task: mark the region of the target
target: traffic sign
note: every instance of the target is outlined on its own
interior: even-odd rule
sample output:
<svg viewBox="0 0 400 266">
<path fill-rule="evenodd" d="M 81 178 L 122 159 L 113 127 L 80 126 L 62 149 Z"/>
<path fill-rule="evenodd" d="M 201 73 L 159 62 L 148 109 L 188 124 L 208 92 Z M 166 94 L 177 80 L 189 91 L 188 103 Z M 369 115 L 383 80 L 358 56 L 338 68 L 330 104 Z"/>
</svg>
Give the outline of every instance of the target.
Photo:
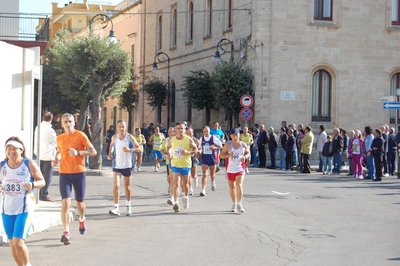
<svg viewBox="0 0 400 266">
<path fill-rule="evenodd" d="M 253 112 L 250 108 L 246 107 L 242 109 L 241 109 L 240 113 L 240 117 L 244 120 L 246 121 L 251 120 L 253 116 Z"/>
<path fill-rule="evenodd" d="M 250 95 L 246 94 L 241 97 L 240 102 L 241 106 L 245 108 L 247 107 L 251 107 L 253 105 L 254 101 L 253 97 Z"/>
<path fill-rule="evenodd" d="M 381 102 L 395 102 L 396 100 L 395 95 L 391 95 L 389 96 L 381 96 L 380 99 Z"/>
<path fill-rule="evenodd" d="M 400 102 L 383 102 L 383 109 L 400 109 Z"/>
</svg>

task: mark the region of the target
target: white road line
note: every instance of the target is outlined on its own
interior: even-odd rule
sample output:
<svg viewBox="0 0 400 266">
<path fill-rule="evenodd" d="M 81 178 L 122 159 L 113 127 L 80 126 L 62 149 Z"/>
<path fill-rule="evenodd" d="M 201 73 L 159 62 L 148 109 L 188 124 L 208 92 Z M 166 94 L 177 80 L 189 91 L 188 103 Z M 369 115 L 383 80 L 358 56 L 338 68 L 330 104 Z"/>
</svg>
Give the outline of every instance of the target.
<svg viewBox="0 0 400 266">
<path fill-rule="evenodd" d="M 290 192 L 284 192 L 270 191 L 273 193 L 280 195 L 288 195 L 292 193 Z"/>
</svg>

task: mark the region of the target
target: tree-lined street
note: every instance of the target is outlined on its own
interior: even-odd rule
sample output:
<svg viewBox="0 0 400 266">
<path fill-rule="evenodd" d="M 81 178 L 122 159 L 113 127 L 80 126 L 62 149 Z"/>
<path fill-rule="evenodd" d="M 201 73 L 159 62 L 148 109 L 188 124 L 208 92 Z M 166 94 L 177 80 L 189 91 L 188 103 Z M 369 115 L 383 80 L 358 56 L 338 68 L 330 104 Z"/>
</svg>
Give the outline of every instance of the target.
<svg viewBox="0 0 400 266">
<path fill-rule="evenodd" d="M 199 197 L 200 188 L 195 189 L 195 196 L 191 198 L 189 209 L 174 213 L 167 203 L 165 170 L 158 173 L 152 172 L 152 166 L 143 166 L 144 172 L 133 174 L 133 216 L 112 217 L 107 213 L 113 206 L 111 193 L 112 187 L 111 171 L 105 171 L 103 176 L 89 176 L 87 190 L 87 233 L 81 237 L 78 232 L 78 222 L 73 222 L 71 230 L 71 245 L 65 246 L 59 241 L 62 231 L 62 227 L 54 227 L 44 232 L 32 235 L 27 241 L 32 265 L 214 265 L 396 265 L 400 259 L 398 248 L 399 238 L 398 224 L 400 197 L 400 181 L 391 176 L 380 183 L 350 179 L 345 176 L 325 176 L 315 173 L 308 175 L 275 170 L 251 169 L 244 182 L 244 214 L 230 213 L 231 203 L 223 170 L 217 174 L 217 190 L 213 193 L 208 186 L 207 197 Z M 14 265 L 8 245 L 0 248 L 1 265 Z M 54 178 L 50 192 L 58 195 L 58 178 Z M 123 195 L 121 201 L 121 212 L 125 212 Z"/>
</svg>

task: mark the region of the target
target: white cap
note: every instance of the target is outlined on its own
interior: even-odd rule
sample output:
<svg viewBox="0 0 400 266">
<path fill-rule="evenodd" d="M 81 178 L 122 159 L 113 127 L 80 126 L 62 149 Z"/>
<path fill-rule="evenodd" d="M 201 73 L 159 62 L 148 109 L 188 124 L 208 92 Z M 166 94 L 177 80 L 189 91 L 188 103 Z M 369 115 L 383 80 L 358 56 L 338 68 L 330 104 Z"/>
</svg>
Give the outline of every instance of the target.
<svg viewBox="0 0 400 266">
<path fill-rule="evenodd" d="M 181 123 L 187 125 L 187 123 L 188 122 L 184 121 Z"/>
<path fill-rule="evenodd" d="M 22 150 L 23 152 L 24 150 L 24 149 L 23 145 L 19 142 L 15 140 L 11 140 L 7 142 L 5 146 L 8 147 L 6 146 L 11 145 Z"/>
</svg>

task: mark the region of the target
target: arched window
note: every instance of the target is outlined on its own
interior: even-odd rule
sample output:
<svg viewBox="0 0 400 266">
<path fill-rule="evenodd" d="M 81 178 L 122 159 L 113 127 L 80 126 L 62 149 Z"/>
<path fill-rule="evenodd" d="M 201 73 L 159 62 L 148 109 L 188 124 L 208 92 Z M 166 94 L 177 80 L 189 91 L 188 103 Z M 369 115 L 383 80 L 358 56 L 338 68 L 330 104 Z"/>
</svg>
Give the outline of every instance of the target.
<svg viewBox="0 0 400 266">
<path fill-rule="evenodd" d="M 194 24 L 193 26 L 194 20 L 193 3 L 191 0 L 189 4 L 188 22 L 188 42 L 192 42 L 193 40 L 193 30 Z"/>
<path fill-rule="evenodd" d="M 162 48 L 162 15 L 160 15 L 158 16 L 157 31 L 157 50 L 161 50 Z"/>
<path fill-rule="evenodd" d="M 176 121 L 175 118 L 176 100 L 176 88 L 175 81 L 172 81 L 171 86 L 171 122 L 175 122 Z"/>
<path fill-rule="evenodd" d="M 397 73 L 392 76 L 390 84 L 390 95 L 396 95 L 396 90 L 400 88 L 400 73 Z M 398 122 L 400 117 L 399 112 L 398 110 L 392 110 L 394 109 L 390 110 L 390 123 L 394 124 L 395 123 L 396 111 L 398 112 L 397 114 Z"/>
<path fill-rule="evenodd" d="M 331 90 L 332 82 L 330 74 L 324 70 L 319 70 L 314 73 L 312 83 L 312 121 L 331 121 Z"/>
<path fill-rule="evenodd" d="M 172 29 L 171 38 L 171 48 L 176 48 L 177 44 L 177 28 L 178 24 L 177 19 L 177 11 L 176 7 L 173 11 L 172 20 L 172 24 L 171 31 Z"/>
</svg>

